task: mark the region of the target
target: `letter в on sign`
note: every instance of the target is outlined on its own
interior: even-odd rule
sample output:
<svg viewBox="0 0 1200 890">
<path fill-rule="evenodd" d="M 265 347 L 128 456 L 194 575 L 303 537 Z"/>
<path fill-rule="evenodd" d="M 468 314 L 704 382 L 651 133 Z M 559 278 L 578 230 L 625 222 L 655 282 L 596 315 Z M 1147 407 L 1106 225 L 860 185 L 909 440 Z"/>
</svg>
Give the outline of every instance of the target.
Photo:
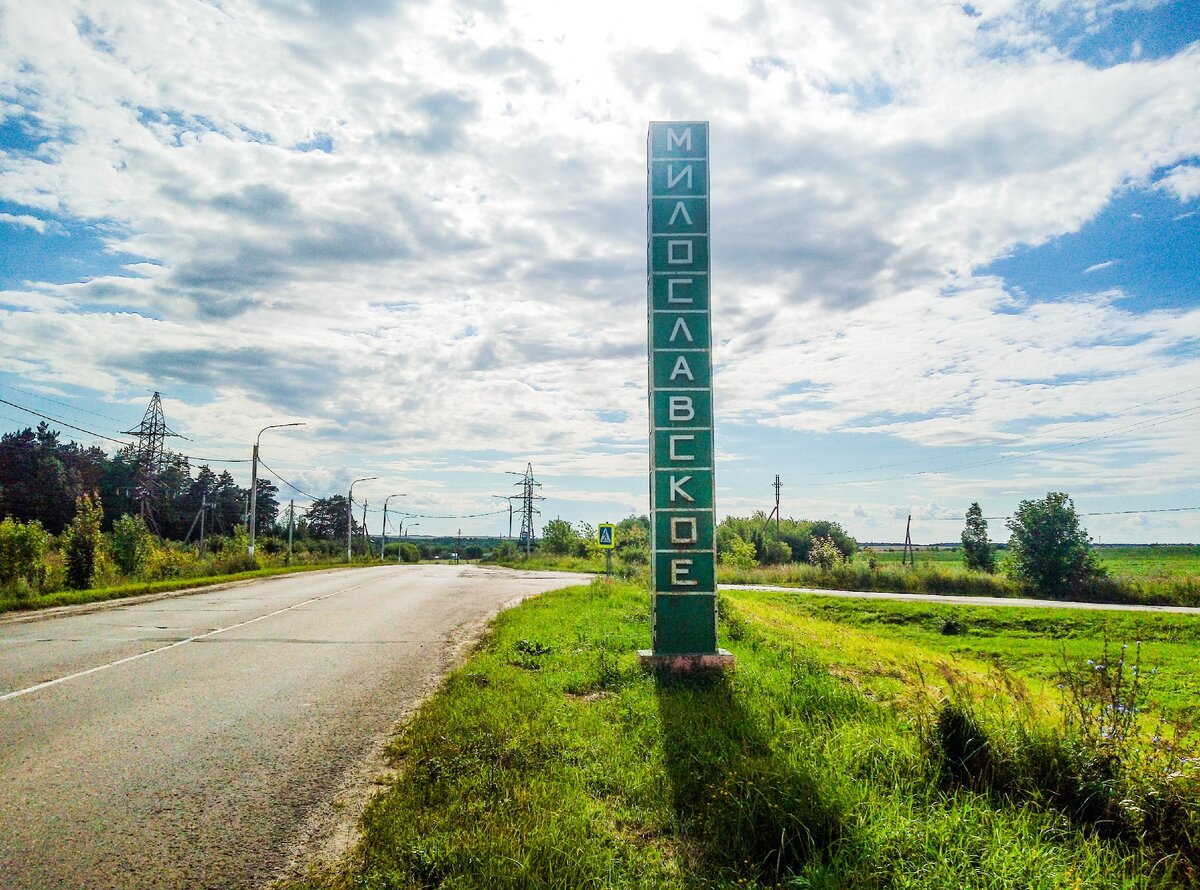
<svg viewBox="0 0 1200 890">
<path fill-rule="evenodd" d="M 712 400 L 711 393 L 707 391 L 693 391 L 682 393 L 669 390 L 653 392 L 653 422 L 656 429 L 667 429 L 680 427 L 712 429 Z"/>
</svg>

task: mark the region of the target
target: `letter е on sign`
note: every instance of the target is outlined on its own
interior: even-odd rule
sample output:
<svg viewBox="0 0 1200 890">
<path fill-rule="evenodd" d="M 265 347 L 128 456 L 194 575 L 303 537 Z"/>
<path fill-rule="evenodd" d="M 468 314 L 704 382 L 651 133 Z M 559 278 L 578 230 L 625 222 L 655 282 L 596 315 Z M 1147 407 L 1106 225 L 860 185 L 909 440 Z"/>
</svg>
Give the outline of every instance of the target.
<svg viewBox="0 0 1200 890">
<path fill-rule="evenodd" d="M 647 158 L 648 365 L 649 387 L 653 656 L 717 655 L 715 552 L 715 502 L 710 305 L 710 273 L 709 130 L 707 121 L 651 122 L 648 135 Z"/>
</svg>

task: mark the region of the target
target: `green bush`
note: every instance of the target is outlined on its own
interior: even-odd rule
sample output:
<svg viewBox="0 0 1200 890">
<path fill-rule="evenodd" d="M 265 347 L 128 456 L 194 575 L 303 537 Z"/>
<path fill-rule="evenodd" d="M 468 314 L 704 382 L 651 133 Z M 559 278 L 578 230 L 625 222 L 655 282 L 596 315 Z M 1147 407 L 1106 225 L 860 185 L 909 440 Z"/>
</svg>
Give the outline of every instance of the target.
<svg viewBox="0 0 1200 890">
<path fill-rule="evenodd" d="M 30 587 L 39 589 L 43 586 L 47 571 L 45 557 L 49 537 L 39 521 L 34 520 L 24 524 L 7 516 L 0 524 L 0 587 L 7 588 L 17 586 L 18 581 L 23 581 Z"/>
<path fill-rule="evenodd" d="M 808 561 L 824 570 L 828 571 L 845 562 L 842 552 L 833 540 L 827 537 L 818 537 L 813 539 L 809 552 Z"/>
<path fill-rule="evenodd" d="M 131 578 L 139 575 L 143 570 L 153 545 L 153 538 L 143 519 L 139 516 L 125 514 L 114 522 L 112 534 L 112 557 L 123 574 Z"/>
<path fill-rule="evenodd" d="M 100 525 L 103 513 L 98 494 L 94 497 L 85 494 L 77 498 L 75 516 L 64 534 L 63 547 L 67 573 L 67 583 L 70 588 L 82 590 L 90 587 L 95 574 L 97 551 L 100 540 Z"/>
<path fill-rule="evenodd" d="M 737 533 L 733 533 L 728 539 L 727 548 L 720 555 L 722 563 L 737 569 L 752 569 L 756 563 L 756 551 L 753 543 L 745 540 Z"/>
</svg>

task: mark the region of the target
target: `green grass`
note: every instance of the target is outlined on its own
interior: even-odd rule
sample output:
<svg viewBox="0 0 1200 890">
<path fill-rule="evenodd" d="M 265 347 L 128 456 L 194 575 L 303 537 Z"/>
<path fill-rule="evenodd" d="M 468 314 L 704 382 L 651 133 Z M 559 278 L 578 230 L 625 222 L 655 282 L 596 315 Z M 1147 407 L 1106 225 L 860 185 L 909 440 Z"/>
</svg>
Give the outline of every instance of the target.
<svg viewBox="0 0 1200 890">
<path fill-rule="evenodd" d="M 1007 696 L 1049 719 L 1018 673 L 1004 671 L 976 653 L 958 655 L 933 627 L 937 618 L 898 610 L 898 619 L 859 620 L 817 610 L 794 594 L 737 593 L 726 596 L 721 642 L 738 656 L 733 674 L 706 681 L 682 681 L 645 674 L 633 654 L 649 644 L 648 594 L 632 586 L 597 582 L 534 598 L 500 616 L 476 652 L 411 719 L 390 750 L 401 777 L 370 804 L 363 818 L 364 839 L 345 869 L 295 885 L 322 888 L 497 887 L 607 887 L 688 888 L 768 886 L 799 888 L 1144 888 L 1177 886 L 1180 873 L 1173 858 L 1120 837 L 1107 837 L 1035 794 L 950 783 L 929 745 L 931 706 L 950 688 L 992 703 Z M 1095 628 L 1079 628 L 1077 639 L 1096 642 Z"/>
<path fill-rule="evenodd" d="M 748 591 L 737 594 L 741 610 L 765 622 L 782 622 L 826 650 L 827 657 L 859 672 L 880 675 L 900 673 L 906 684 L 912 684 L 912 666 L 931 656 L 952 658 L 959 664 L 973 664 L 980 673 L 998 668 L 1018 674 L 1037 691 L 1053 691 L 1065 662 L 1080 663 L 1099 655 L 1107 640 L 1111 649 L 1142 644 L 1141 670 L 1156 672 L 1148 690 L 1150 708 L 1181 724 L 1200 721 L 1200 678 L 1194 668 L 1200 653 L 1200 617 L 1165 613 L 1018 607 L 981 607 L 827 597 L 778 592 Z M 850 640 L 862 640 L 862 646 L 851 647 Z"/>
<path fill-rule="evenodd" d="M 725 584 L 759 584 L 856 590 L 1003 597 L 1033 596 L 1037 595 L 1002 573 L 990 574 L 966 570 L 958 550 L 917 551 L 915 566 L 902 566 L 900 551 L 875 552 L 876 569 L 871 570 L 866 553 L 860 552 L 852 562 L 824 571 L 808 564 L 788 564 L 738 569 L 724 564 L 718 568 L 718 580 Z M 1200 547 L 1155 547 L 1102 548 L 1096 551 L 1112 577 L 1097 580 L 1073 597 L 1094 602 L 1200 606 Z"/>
<path fill-rule="evenodd" d="M 344 564 L 324 564 L 268 567 L 237 573 L 199 577 L 177 578 L 145 582 L 135 582 L 116 586 L 78 590 L 69 589 L 20 597 L 9 595 L 0 595 L 0 613 L 12 611 L 35 610 L 59 606 L 100 602 L 148 594 L 198 588 L 238 581 L 299 572 L 328 570 L 349 567 Z"/>
<path fill-rule="evenodd" d="M 1200 545 L 1149 545 L 1145 546 L 1098 546 L 1093 549 L 1100 564 L 1115 578 L 1131 582 L 1157 583 L 1200 578 Z M 917 550 L 913 558 L 917 566 L 934 566 L 951 569 L 964 567 L 961 549 L 956 547 Z M 876 561 L 881 566 L 899 565 L 904 555 L 901 550 L 874 550 Z M 1002 559 L 1005 551 L 999 551 L 997 555 Z"/>
</svg>

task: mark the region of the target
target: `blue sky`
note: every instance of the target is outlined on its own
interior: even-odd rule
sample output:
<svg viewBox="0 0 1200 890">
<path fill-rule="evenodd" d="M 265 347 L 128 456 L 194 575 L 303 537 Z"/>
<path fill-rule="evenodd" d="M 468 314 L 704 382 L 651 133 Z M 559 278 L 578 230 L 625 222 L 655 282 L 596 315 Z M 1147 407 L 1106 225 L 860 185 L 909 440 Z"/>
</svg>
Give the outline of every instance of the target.
<svg viewBox="0 0 1200 890">
<path fill-rule="evenodd" d="M 836 519 L 862 541 L 898 541 L 911 513 L 917 541 L 955 540 L 971 501 L 998 518 L 1047 491 L 1070 492 L 1094 537 L 1105 542 L 1200 541 L 1200 236 L 1200 12 L 1192 1 L 1015 0 L 936 6 L 914 0 L 700 3 L 679 11 L 620 1 L 593 8 L 551 3 L 299 3 L 22 3 L 0 0 L 0 398 L 110 437 L 137 424 L 154 389 L 190 455 L 244 461 L 261 426 L 299 420 L 308 426 L 263 435 L 263 460 L 306 494 L 343 493 L 353 477 L 380 476 L 354 490 L 375 506 L 399 491 L 421 532 L 497 533 L 508 527 L 501 500 L 528 462 L 543 483 L 543 516 L 595 523 L 646 511 L 645 136 L 648 120 L 709 119 L 712 137 L 712 253 L 718 512 L 742 515 L 773 507 L 775 474 L 782 476 L 784 516 Z M 0 403 L 0 426 L 11 430 L 39 418 Z M 248 483 L 245 462 L 222 465 Z"/>
</svg>

